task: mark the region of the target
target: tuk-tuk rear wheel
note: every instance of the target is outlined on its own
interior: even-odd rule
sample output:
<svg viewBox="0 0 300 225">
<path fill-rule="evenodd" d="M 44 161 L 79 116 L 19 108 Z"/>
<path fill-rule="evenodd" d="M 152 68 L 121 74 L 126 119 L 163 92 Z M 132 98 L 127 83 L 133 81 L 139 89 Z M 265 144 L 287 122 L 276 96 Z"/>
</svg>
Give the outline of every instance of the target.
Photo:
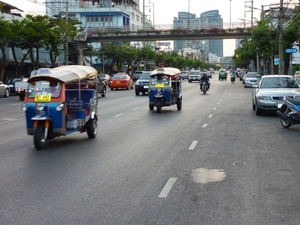
<svg viewBox="0 0 300 225">
<path fill-rule="evenodd" d="M 87 123 L 86 128 L 88 137 L 91 138 L 95 138 L 98 131 L 97 120 L 98 119 L 90 119 Z"/>
<path fill-rule="evenodd" d="M 19 94 L 19 98 L 22 102 L 25 98 L 25 94 L 21 93 Z"/>
<path fill-rule="evenodd" d="M 34 144 L 37 150 L 41 150 L 44 146 L 45 145 L 45 141 L 42 140 L 45 140 L 44 134 L 45 130 L 44 126 L 39 125 L 38 128 L 37 126 L 34 132 Z"/>
<path fill-rule="evenodd" d="M 180 99 L 181 100 L 177 100 L 177 110 L 181 110 L 182 106 L 182 100 Z"/>
</svg>

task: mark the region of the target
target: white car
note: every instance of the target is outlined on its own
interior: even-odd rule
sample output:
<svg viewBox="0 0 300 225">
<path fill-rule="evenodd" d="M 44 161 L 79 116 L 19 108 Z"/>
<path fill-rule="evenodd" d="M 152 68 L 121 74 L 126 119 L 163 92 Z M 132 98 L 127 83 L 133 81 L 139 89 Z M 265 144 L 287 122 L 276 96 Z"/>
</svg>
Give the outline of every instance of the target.
<svg viewBox="0 0 300 225">
<path fill-rule="evenodd" d="M 296 99 L 300 99 L 300 89 L 296 81 L 293 76 L 289 75 L 264 75 L 261 79 L 258 84 L 253 86 L 252 99 L 252 107 L 256 114 L 257 115 L 261 115 L 265 112 L 276 112 L 278 109 L 278 105 L 283 104 L 283 97 L 288 96 Z"/>
<path fill-rule="evenodd" d="M 259 73 L 255 72 L 248 72 L 248 73 L 244 75 L 243 79 L 243 83 L 245 88 L 249 87 L 253 87 L 252 86 L 257 84 L 260 80 L 261 79 L 261 75 Z"/>
<path fill-rule="evenodd" d="M 0 81 L 0 96 L 8 97 L 10 93 L 10 89 L 9 86 Z"/>
</svg>

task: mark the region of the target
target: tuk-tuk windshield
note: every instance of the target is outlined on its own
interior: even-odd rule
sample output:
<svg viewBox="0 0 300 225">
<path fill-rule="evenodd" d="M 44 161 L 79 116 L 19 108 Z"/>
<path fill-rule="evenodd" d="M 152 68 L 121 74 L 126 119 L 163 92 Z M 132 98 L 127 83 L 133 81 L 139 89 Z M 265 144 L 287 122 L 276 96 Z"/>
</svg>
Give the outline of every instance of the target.
<svg viewBox="0 0 300 225">
<path fill-rule="evenodd" d="M 29 83 L 28 92 L 28 98 L 33 98 L 37 95 L 49 95 L 54 98 L 56 98 L 60 97 L 61 93 L 61 82 L 57 81 L 56 82 L 52 82 L 45 80 L 41 80 L 43 81 L 31 81 L 33 82 Z"/>
<path fill-rule="evenodd" d="M 154 76 L 156 77 L 151 77 L 150 83 L 151 85 L 160 84 L 168 85 L 169 83 L 169 77 L 167 76 Z"/>
</svg>

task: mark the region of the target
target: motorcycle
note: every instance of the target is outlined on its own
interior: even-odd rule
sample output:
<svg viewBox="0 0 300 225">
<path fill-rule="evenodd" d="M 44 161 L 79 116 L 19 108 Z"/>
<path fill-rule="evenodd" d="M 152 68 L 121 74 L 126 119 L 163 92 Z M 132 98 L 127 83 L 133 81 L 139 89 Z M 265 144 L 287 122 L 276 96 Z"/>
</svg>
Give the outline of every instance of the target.
<svg viewBox="0 0 300 225">
<path fill-rule="evenodd" d="M 232 76 L 231 78 L 231 82 L 234 83 L 235 81 L 235 77 Z"/>
<path fill-rule="evenodd" d="M 202 84 L 199 85 L 202 85 L 202 90 L 203 94 L 207 94 L 206 93 L 208 90 L 208 85 L 206 81 L 203 81 Z"/>
<path fill-rule="evenodd" d="M 278 107 L 279 108 L 276 113 L 280 118 L 281 125 L 285 128 L 289 128 L 291 125 L 300 124 L 300 100 L 295 99 L 287 96 L 288 97 L 284 97 L 284 101 L 283 104 L 279 104 Z"/>
</svg>

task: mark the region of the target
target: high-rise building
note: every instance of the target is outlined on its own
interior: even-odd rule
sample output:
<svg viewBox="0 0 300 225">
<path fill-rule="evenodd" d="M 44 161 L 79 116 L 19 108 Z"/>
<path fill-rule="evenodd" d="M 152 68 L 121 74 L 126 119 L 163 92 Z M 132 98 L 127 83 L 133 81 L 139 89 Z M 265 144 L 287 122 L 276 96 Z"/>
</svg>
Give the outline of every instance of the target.
<svg viewBox="0 0 300 225">
<path fill-rule="evenodd" d="M 174 17 L 173 22 L 173 29 L 185 29 L 189 30 L 198 29 L 200 28 L 200 19 L 198 18 L 196 18 L 196 14 L 191 13 L 187 12 L 178 12 L 178 18 Z M 199 46 L 200 40 L 175 40 L 174 43 L 174 50 L 176 51 L 180 51 L 184 48 L 195 48 L 193 49 L 199 48 Z"/>
<path fill-rule="evenodd" d="M 220 14 L 219 15 L 219 10 L 209 10 L 211 11 L 207 11 L 200 14 L 201 23 L 203 26 L 201 27 L 207 29 L 214 28 L 223 28 L 223 20 Z M 209 50 L 209 52 L 215 54 L 219 57 L 223 57 L 223 40 L 208 40 Z"/>
</svg>

